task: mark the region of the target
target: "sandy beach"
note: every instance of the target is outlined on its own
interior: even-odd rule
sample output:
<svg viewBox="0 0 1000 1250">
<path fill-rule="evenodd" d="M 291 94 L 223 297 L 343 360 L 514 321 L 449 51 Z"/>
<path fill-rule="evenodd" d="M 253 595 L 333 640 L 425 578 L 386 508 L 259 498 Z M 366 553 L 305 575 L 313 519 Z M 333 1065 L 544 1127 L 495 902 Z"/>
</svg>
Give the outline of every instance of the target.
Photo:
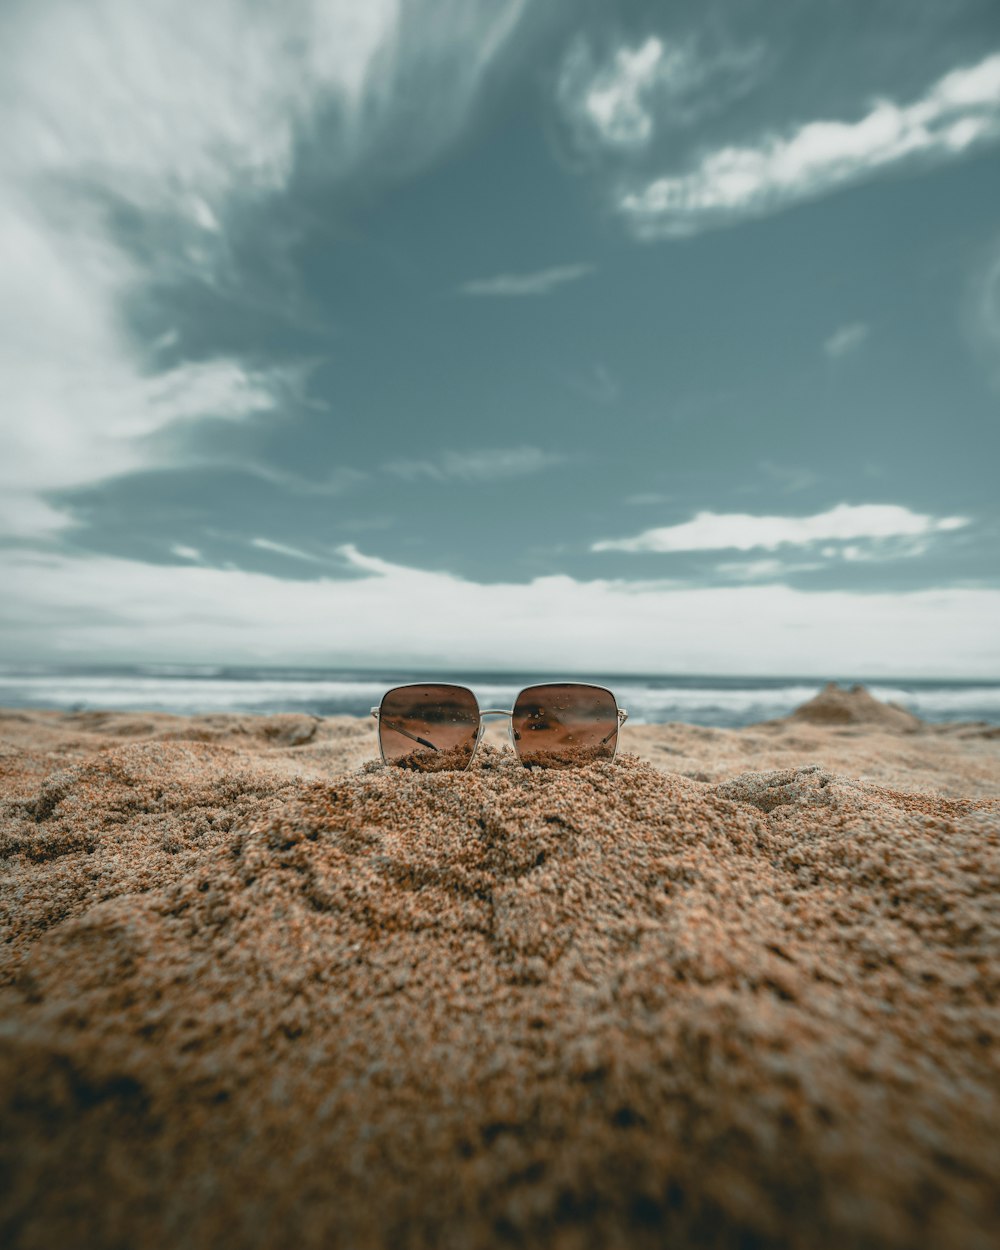
<svg viewBox="0 0 1000 1250">
<path fill-rule="evenodd" d="M 983 724 L 930 726 L 859 691 L 829 690 L 788 719 L 740 730 L 627 725 L 617 761 L 565 772 L 522 769 L 496 726 L 468 774 L 409 774 L 378 764 L 374 722 L 342 718 L 0 711 L 0 1244 L 26 1249 L 61 1247 L 661 1247 L 995 1247 L 1000 1227 L 1000 730 Z"/>
</svg>

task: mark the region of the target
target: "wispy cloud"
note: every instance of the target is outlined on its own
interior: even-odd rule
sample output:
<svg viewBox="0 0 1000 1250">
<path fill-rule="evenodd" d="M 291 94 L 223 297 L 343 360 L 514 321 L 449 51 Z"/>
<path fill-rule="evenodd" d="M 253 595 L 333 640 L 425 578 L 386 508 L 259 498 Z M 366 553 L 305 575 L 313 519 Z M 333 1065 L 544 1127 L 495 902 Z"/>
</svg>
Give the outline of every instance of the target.
<svg viewBox="0 0 1000 1250">
<path fill-rule="evenodd" d="M 472 0 L 460 7 L 438 0 L 395 1 L 309 0 L 268 9 L 248 0 L 135 4 L 130 0 L 0 5 L 0 347 L 4 392 L 0 423 L 0 534 L 50 535 L 71 521 L 45 501 L 45 493 L 165 462 L 166 447 L 148 436 L 174 426 L 178 450 L 184 425 L 218 416 L 237 421 L 279 411 L 288 399 L 288 366 L 232 352 L 163 364 L 162 354 L 185 340 L 166 313 L 158 328 L 154 317 L 163 293 L 190 282 L 239 293 L 243 286 L 231 244 L 233 226 L 286 190 L 298 159 L 308 154 L 316 177 L 334 183 L 376 166 L 387 146 L 414 166 L 460 133 L 483 80 L 521 20 L 526 0 Z M 128 310 L 143 306 L 150 337 L 142 342 L 129 327 Z M 139 234 L 126 243 L 115 225 L 125 218 Z M 321 146 L 314 129 L 323 118 Z"/>
<path fill-rule="evenodd" d="M 315 477 L 307 477 L 301 474 L 260 462 L 236 463 L 235 468 L 241 469 L 254 477 L 301 496 L 337 497 L 355 491 L 369 481 L 369 473 L 349 466 L 339 465 Z"/>
<path fill-rule="evenodd" d="M 1000 55 L 992 55 L 975 65 L 957 69 L 938 80 L 923 97 L 904 107 L 887 99 L 878 99 L 858 121 L 811 121 L 786 134 L 764 134 L 754 146 L 728 146 L 706 152 L 694 168 L 680 174 L 663 176 L 621 194 L 617 205 L 639 237 L 650 238 L 683 236 L 775 211 L 829 193 L 897 166 L 948 162 L 1000 140 Z"/>
<path fill-rule="evenodd" d="M 465 283 L 459 287 L 460 293 L 467 296 L 482 297 L 527 297 L 548 295 L 560 287 L 588 276 L 596 271 L 592 264 L 579 263 L 549 268 L 524 274 L 502 274 L 486 279 L 476 279 Z"/>
<path fill-rule="evenodd" d="M 653 36 L 635 48 L 623 47 L 616 50 L 609 63 L 597 67 L 588 41 L 581 35 L 568 50 L 558 87 L 558 97 L 565 111 L 573 117 L 579 129 L 606 145 L 627 148 L 641 147 L 648 143 L 653 134 L 653 119 L 646 99 L 652 87 L 663 72 L 664 44 Z"/>
<path fill-rule="evenodd" d="M 590 549 L 596 552 L 617 551 L 633 553 L 649 552 L 668 553 L 734 549 L 744 551 L 756 549 L 773 550 L 785 545 L 803 546 L 823 541 L 845 543 L 858 540 L 873 541 L 895 538 L 922 538 L 958 529 L 970 524 L 968 518 L 956 516 L 940 518 L 914 512 L 900 505 L 878 504 L 856 505 L 841 504 L 826 512 L 809 516 L 761 516 L 748 514 L 700 512 L 690 521 L 673 526 L 649 529 L 634 537 L 594 543 Z"/>
<path fill-rule="evenodd" d="M 315 555 L 296 547 L 262 537 L 257 537 L 250 540 L 250 545 L 258 549 L 303 561 L 318 563 L 322 562 L 321 558 Z"/>
<path fill-rule="evenodd" d="M 715 573 L 729 579 L 740 582 L 780 582 L 794 574 L 823 568 L 823 561 L 802 561 L 788 562 L 774 558 L 764 558 L 758 560 L 736 561 L 725 561 L 717 563 L 714 567 Z"/>
<path fill-rule="evenodd" d="M 602 57 L 585 34 L 573 39 L 564 57 L 556 88 L 556 100 L 579 148 L 632 156 L 649 146 L 658 129 L 672 129 L 693 124 L 745 92 L 756 80 L 764 58 L 761 44 L 738 48 L 725 46 L 706 52 L 696 39 L 668 43 L 653 34 L 635 45 L 621 44 Z"/>
<path fill-rule="evenodd" d="M 841 326 L 836 330 L 824 341 L 823 350 L 830 359 L 838 359 L 854 352 L 863 345 L 870 335 L 870 328 L 865 322 L 856 322 Z"/>
<path fill-rule="evenodd" d="M 3 96 L 15 168 L 31 176 L 85 176 L 123 201 L 192 225 L 203 235 L 224 234 L 232 204 L 284 189 L 312 125 L 323 115 L 323 149 L 328 170 L 338 176 L 366 161 L 389 133 L 404 128 L 412 151 L 424 156 L 462 127 L 483 75 L 516 29 L 527 0 L 414 0 L 403 6 L 396 0 L 312 0 L 262 8 L 252 0 L 134 4 L 129 0 L 98 0 L 88 3 L 5 5 Z"/>
<path fill-rule="evenodd" d="M 528 475 L 565 463 L 565 456 L 530 446 L 520 446 L 511 448 L 480 449 L 462 452 L 448 451 L 433 459 L 405 460 L 392 461 L 383 466 L 386 472 L 407 481 L 427 480 L 440 481 L 454 480 L 477 482 Z"/>
</svg>

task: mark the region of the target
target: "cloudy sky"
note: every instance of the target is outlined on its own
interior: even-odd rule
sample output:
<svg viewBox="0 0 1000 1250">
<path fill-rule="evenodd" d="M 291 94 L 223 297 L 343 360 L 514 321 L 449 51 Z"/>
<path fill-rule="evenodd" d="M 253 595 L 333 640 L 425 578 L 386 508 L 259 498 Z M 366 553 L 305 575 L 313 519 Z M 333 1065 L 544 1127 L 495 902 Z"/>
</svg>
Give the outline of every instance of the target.
<svg viewBox="0 0 1000 1250">
<path fill-rule="evenodd" d="M 997 676 L 1000 671 L 1000 13 L 995 0 L 595 2 L 576 0 L 190 0 L 5 0 L 0 14 L 0 659 L 17 660 L 177 660 L 628 671 Z"/>
</svg>

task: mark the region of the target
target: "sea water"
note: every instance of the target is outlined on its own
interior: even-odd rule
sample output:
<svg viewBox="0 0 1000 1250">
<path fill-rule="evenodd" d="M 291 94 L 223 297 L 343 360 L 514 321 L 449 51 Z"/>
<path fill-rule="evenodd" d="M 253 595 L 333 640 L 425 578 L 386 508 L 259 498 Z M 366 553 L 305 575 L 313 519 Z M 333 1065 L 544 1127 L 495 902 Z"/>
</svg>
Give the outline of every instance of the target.
<svg viewBox="0 0 1000 1250">
<path fill-rule="evenodd" d="M 443 673 L 305 668 L 142 665 L 109 667 L 0 667 L 0 706 L 85 710 L 156 711 L 190 714 L 228 712 L 305 712 L 320 715 L 367 715 L 388 687 L 416 680 L 451 681 L 472 687 L 482 707 L 510 707 L 517 692 L 526 685 L 559 679 L 589 681 L 611 688 L 633 723 L 677 721 L 701 725 L 735 727 L 784 716 L 815 695 L 828 680 L 865 684 L 877 699 L 895 702 L 929 721 L 984 721 L 1000 725 L 1000 682 L 867 679 L 864 674 L 835 674 L 806 677 L 752 677 L 671 675 L 553 674 L 459 672 Z"/>
</svg>

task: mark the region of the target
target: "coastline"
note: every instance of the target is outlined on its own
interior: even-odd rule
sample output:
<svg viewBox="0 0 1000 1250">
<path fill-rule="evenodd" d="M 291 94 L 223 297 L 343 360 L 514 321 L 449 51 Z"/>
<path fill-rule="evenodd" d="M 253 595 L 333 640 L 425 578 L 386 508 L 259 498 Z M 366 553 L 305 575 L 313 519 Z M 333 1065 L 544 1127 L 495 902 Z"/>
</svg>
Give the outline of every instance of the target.
<svg viewBox="0 0 1000 1250">
<path fill-rule="evenodd" d="M 838 675 L 757 675 L 562 673 L 448 671 L 439 672 L 204 665 L 0 665 L 0 707 L 96 711 L 146 711 L 187 716 L 229 712 L 249 715 L 302 714 L 365 716 L 388 688 L 415 680 L 448 681 L 470 686 L 483 706 L 510 706 L 518 691 L 529 685 L 556 679 L 592 681 L 612 689 L 634 725 L 676 722 L 725 728 L 742 727 L 788 716 Z M 853 676 L 839 679 L 842 686 L 860 681 L 877 699 L 903 706 L 932 725 L 982 720 L 1000 727 L 1000 680 L 985 678 L 898 678 Z"/>
<path fill-rule="evenodd" d="M 973 798 L 1000 795 L 1000 726 L 980 721 L 926 722 L 890 704 L 879 703 L 857 687 L 835 694 L 832 685 L 788 716 L 741 727 L 698 725 L 676 721 L 654 724 L 628 722 L 620 738 L 619 751 L 636 755 L 663 771 L 706 782 L 720 782 L 746 772 L 790 768 L 811 764 L 864 781 L 951 797 Z M 300 712 L 257 715 L 238 711 L 195 715 L 125 710 L 66 711 L 0 707 L 0 760 L 38 779 L 53 768 L 128 742 L 205 742 L 234 752 L 234 761 L 266 759 L 270 767 L 311 782 L 333 778 L 378 758 L 375 722 L 367 716 L 337 715 L 320 718 Z M 502 750 L 508 743 L 504 721 L 490 720 L 483 741 Z"/>
</svg>

